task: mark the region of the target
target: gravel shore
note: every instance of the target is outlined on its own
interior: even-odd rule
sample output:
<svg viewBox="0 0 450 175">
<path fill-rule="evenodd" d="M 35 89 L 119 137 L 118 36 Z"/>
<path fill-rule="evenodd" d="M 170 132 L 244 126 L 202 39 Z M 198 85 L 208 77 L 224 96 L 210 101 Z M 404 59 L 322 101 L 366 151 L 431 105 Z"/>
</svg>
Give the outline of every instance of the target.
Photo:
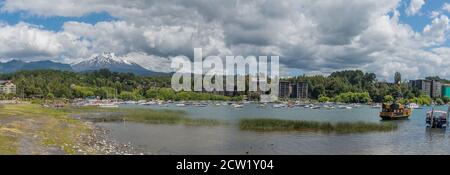
<svg viewBox="0 0 450 175">
<path fill-rule="evenodd" d="M 92 131 L 89 135 L 82 136 L 81 140 L 82 144 L 86 145 L 89 149 L 85 151 L 79 150 L 78 154 L 87 154 L 89 153 L 97 155 L 142 155 L 144 154 L 141 150 L 130 143 L 120 143 L 114 140 L 109 137 L 110 132 L 108 130 L 98 126 L 91 122 L 86 122 L 86 124 L 90 126 Z"/>
</svg>

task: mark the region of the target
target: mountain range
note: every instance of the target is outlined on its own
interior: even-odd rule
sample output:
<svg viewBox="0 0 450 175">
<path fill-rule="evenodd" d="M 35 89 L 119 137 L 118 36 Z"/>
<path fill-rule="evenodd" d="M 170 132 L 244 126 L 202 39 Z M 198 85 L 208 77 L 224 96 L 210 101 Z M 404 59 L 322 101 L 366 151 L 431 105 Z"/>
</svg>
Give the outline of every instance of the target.
<svg viewBox="0 0 450 175">
<path fill-rule="evenodd" d="M 136 63 L 124 60 L 118 57 L 113 53 L 106 52 L 101 54 L 92 56 L 92 57 L 83 61 L 73 64 L 68 64 L 60 63 L 48 60 L 44 61 L 26 62 L 18 60 L 13 60 L 8 62 L 2 63 L 0 61 L 0 73 L 12 73 L 23 70 L 41 70 L 46 69 L 66 71 L 83 72 L 87 72 L 102 69 L 108 69 L 113 72 L 128 73 L 132 73 L 138 75 L 145 76 L 162 75 L 166 75 L 167 73 L 154 72 L 143 67 Z"/>
</svg>

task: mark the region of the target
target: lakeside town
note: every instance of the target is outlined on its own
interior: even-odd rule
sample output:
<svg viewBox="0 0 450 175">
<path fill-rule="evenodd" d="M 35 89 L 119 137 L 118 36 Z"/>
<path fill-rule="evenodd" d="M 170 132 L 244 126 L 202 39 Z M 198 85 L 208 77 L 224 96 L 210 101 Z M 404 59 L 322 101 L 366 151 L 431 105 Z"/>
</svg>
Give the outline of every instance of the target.
<svg viewBox="0 0 450 175">
<path fill-rule="evenodd" d="M 279 101 L 269 105 L 269 101 L 260 97 L 265 92 L 250 92 L 224 91 L 208 93 L 209 92 L 176 92 L 166 87 L 167 83 L 164 77 L 160 78 L 164 80 L 158 86 L 153 77 L 152 87 L 137 89 L 134 87 L 130 87 L 132 91 L 124 91 L 118 92 L 118 88 L 108 87 L 99 87 L 96 89 L 70 83 L 70 87 L 64 87 L 65 90 L 73 91 L 74 97 L 67 99 L 64 94 L 55 96 L 60 89 L 53 89 L 54 92 L 49 92 L 45 95 L 28 92 L 29 87 L 22 87 L 28 85 L 21 83 L 18 87 L 13 80 L 0 80 L 0 95 L 1 103 L 17 103 L 21 101 L 45 101 L 49 102 L 56 101 L 54 104 L 64 105 L 67 103 L 77 106 L 117 107 L 121 104 L 156 105 L 164 107 L 173 104 L 177 107 L 193 106 L 197 107 L 230 105 L 236 108 L 241 108 L 246 104 L 251 102 L 260 104 L 260 107 L 265 107 L 270 105 L 275 108 L 294 107 L 300 107 L 316 109 L 322 108 L 329 109 L 349 109 L 365 104 L 371 104 L 375 108 L 381 108 L 381 103 L 398 102 L 418 109 L 422 105 L 440 105 L 449 103 L 450 91 L 450 86 L 449 81 L 437 79 L 433 76 L 426 79 L 411 80 L 402 82 L 400 73 L 396 72 L 395 83 L 375 82 L 373 77 L 371 81 L 376 90 L 383 88 L 387 88 L 387 92 L 380 97 L 376 97 L 374 93 L 362 90 L 343 90 L 338 94 L 336 93 L 332 96 L 326 95 L 336 90 L 328 90 L 314 80 L 317 76 L 309 77 L 301 76 L 294 78 L 280 80 L 278 91 Z M 365 76 L 372 75 L 367 73 L 365 75 L 359 71 L 343 71 L 334 73 L 327 78 L 335 76 L 339 78 L 344 77 L 346 82 L 361 75 Z M 24 73 L 32 77 L 34 73 L 47 72 L 45 71 L 32 71 Z M 112 76 L 123 76 L 124 74 L 113 73 L 106 70 L 106 73 Z M 350 86 L 365 83 L 360 81 L 355 83 L 349 83 Z M 49 72 L 53 74 L 64 74 L 64 72 L 54 71 Z M 93 73 L 95 76 L 105 70 L 101 70 Z M 344 74 L 342 75 L 332 75 L 334 74 Z M 138 76 L 133 76 L 133 78 L 138 78 Z M 42 91 L 38 89 L 37 92 Z"/>
</svg>

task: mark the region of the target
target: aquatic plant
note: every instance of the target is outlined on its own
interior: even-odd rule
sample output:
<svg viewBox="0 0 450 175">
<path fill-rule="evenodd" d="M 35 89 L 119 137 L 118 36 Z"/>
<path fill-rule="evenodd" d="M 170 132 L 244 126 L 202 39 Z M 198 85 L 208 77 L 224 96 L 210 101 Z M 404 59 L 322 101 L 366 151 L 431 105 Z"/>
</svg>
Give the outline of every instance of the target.
<svg viewBox="0 0 450 175">
<path fill-rule="evenodd" d="M 82 107 L 84 108 L 70 108 L 66 109 L 74 113 L 78 113 L 81 118 L 89 120 L 96 122 L 104 122 L 127 121 L 136 122 L 140 123 L 159 124 L 174 124 L 195 125 L 210 126 L 214 126 L 222 124 L 222 122 L 218 120 L 210 119 L 197 119 L 186 117 L 186 112 L 182 111 L 174 110 L 161 110 L 149 109 L 135 108 L 131 109 L 123 108 L 110 109 L 104 108 Z"/>
<path fill-rule="evenodd" d="M 292 120 L 270 119 L 243 119 L 239 122 L 239 126 L 241 130 L 260 131 L 306 131 L 325 132 L 348 133 L 359 133 L 376 131 L 381 132 L 396 130 L 398 127 L 395 123 L 389 122 L 376 123 L 358 122 L 344 122 L 334 123 L 326 122 L 310 121 Z"/>
</svg>

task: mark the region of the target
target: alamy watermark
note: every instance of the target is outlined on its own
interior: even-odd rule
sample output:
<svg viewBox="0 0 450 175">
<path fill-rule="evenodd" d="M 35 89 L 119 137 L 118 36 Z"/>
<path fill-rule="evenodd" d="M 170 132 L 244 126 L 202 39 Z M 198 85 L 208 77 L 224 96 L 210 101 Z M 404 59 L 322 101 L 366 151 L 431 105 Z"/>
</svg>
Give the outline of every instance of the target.
<svg viewBox="0 0 450 175">
<path fill-rule="evenodd" d="M 261 92 L 261 101 L 276 101 L 278 97 L 279 79 L 279 56 L 265 56 L 248 56 L 245 58 L 242 56 L 227 56 L 224 58 L 217 56 L 210 56 L 203 58 L 202 48 L 194 48 L 194 58 L 193 62 L 186 57 L 182 56 L 176 57 L 172 59 L 171 68 L 176 70 L 175 74 L 172 77 L 171 83 L 172 87 L 175 91 L 219 92 L 246 92 Z"/>
</svg>

